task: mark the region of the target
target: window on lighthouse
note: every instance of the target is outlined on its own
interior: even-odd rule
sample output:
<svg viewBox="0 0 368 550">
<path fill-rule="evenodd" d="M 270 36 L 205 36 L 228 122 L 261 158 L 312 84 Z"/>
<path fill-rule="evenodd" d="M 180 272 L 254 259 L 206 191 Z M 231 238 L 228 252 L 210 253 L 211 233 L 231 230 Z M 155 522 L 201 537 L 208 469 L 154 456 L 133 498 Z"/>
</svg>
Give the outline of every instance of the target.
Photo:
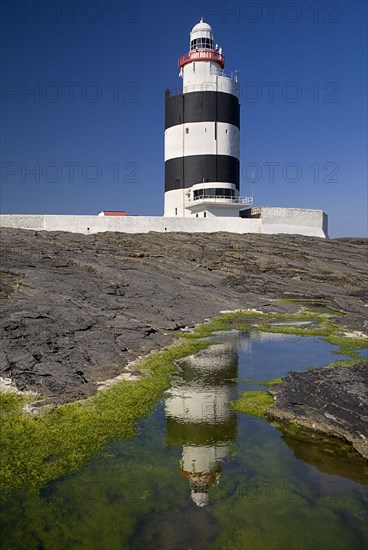
<svg viewBox="0 0 368 550">
<path fill-rule="evenodd" d="M 199 49 L 214 49 L 214 43 L 212 39 L 211 38 L 207 38 L 201 37 L 202 38 L 198 38 L 191 41 L 191 45 L 190 49 L 192 50 Z"/>
</svg>

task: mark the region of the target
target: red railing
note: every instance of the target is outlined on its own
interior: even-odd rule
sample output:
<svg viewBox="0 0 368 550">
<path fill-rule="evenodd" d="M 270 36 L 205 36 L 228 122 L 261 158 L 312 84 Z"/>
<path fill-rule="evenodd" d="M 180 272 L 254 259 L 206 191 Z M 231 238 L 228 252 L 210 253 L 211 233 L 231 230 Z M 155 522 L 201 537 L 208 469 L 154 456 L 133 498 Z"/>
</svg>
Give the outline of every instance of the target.
<svg viewBox="0 0 368 550">
<path fill-rule="evenodd" d="M 178 66 L 181 68 L 186 64 L 193 61 L 214 61 L 220 64 L 221 68 L 224 68 L 224 56 L 218 52 L 212 51 L 190 51 L 179 58 L 178 62 Z"/>
</svg>

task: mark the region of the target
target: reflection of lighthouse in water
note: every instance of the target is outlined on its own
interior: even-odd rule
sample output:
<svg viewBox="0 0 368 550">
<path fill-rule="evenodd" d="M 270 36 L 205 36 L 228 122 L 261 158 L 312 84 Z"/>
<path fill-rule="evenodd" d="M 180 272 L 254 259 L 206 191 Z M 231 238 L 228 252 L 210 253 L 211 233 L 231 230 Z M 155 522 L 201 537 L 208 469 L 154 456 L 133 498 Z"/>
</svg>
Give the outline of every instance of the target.
<svg viewBox="0 0 368 550">
<path fill-rule="evenodd" d="M 236 349 L 230 342 L 211 346 L 205 350 L 180 362 L 182 377 L 172 388 L 165 407 L 167 420 L 167 440 L 169 445 L 178 444 L 183 446 L 182 458 L 180 462 L 180 473 L 189 480 L 192 501 L 200 507 L 207 505 L 209 489 L 219 480 L 221 469 L 221 462 L 229 453 L 230 444 L 236 439 L 236 414 L 228 407 L 228 403 L 237 397 L 236 385 L 238 361 Z"/>
</svg>

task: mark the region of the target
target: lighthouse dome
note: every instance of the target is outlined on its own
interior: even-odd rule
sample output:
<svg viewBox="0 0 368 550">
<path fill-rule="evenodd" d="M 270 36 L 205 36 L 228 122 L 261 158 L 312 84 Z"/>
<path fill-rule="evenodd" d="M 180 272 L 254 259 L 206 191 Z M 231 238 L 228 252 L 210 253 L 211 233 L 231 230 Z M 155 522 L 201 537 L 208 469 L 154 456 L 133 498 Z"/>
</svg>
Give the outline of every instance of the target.
<svg viewBox="0 0 368 550">
<path fill-rule="evenodd" d="M 201 19 L 201 21 L 194 26 L 190 34 L 190 50 L 203 49 L 214 49 L 214 45 L 213 32 L 212 27 Z"/>
<path fill-rule="evenodd" d="M 191 33 L 201 31 L 208 31 L 212 33 L 213 31 L 211 26 L 207 23 L 203 21 L 203 19 L 193 27 Z"/>
</svg>

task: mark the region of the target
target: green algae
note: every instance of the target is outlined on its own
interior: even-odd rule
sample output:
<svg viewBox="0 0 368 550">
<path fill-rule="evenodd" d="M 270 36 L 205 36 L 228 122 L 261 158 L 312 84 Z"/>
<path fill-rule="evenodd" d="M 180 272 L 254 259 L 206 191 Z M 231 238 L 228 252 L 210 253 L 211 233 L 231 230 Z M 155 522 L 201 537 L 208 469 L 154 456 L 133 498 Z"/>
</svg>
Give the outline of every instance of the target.
<svg viewBox="0 0 368 550">
<path fill-rule="evenodd" d="M 362 361 L 362 356 L 356 351 L 367 347 L 367 339 L 359 337 L 342 335 L 342 328 L 333 323 L 333 318 L 343 316 L 342 312 L 328 307 L 319 312 L 317 308 L 303 306 L 299 312 L 290 314 L 259 313 L 250 311 L 246 312 L 233 313 L 223 324 L 227 323 L 227 330 L 235 329 L 245 333 L 256 326 L 257 330 L 264 332 L 295 335 L 300 336 L 314 336 L 340 347 L 332 353 L 351 357 L 351 359 L 340 359 L 325 365 L 326 369 L 341 366 L 352 366 Z M 269 409 L 275 403 L 269 391 L 246 391 L 231 405 L 234 410 L 254 416 L 265 418 Z M 292 324 L 287 322 L 307 321 L 318 321 L 318 326 L 311 327 Z M 268 387 L 282 383 L 281 378 L 256 383 Z M 286 324 L 278 325 L 272 324 L 281 318 Z M 263 321 L 255 325 L 251 323 L 258 320 Z M 309 369 L 320 368 L 311 364 Z M 279 300 L 284 302 L 296 304 L 292 301 Z"/>
<path fill-rule="evenodd" d="M 339 486 L 340 478 L 322 476 L 320 472 L 301 460 L 295 461 L 293 450 L 286 445 L 280 445 L 281 434 L 260 418 L 244 419 L 246 426 L 238 437 L 237 459 L 242 463 L 247 465 L 247 469 L 239 474 L 224 474 L 219 485 L 213 488 L 210 495 L 213 513 L 220 523 L 220 535 L 213 545 L 209 546 L 212 550 L 253 549 L 264 548 L 278 550 L 285 548 L 308 550 L 312 548 L 335 549 L 362 548 L 366 542 L 368 534 L 364 522 L 367 518 L 364 488 L 358 492 L 348 491 L 344 485 Z M 344 503 L 350 508 L 344 510 Z M 350 511 L 351 505 L 354 516 Z"/>
<path fill-rule="evenodd" d="M 201 341 L 185 342 L 149 357 L 139 366 L 145 373 L 145 377 L 138 381 L 116 384 L 85 401 L 69 404 L 32 416 L 24 411 L 24 405 L 30 402 L 30 396 L 21 396 L 8 393 L 0 394 L 0 414 L 2 426 L 0 436 L 1 449 L 0 454 L 1 471 L 0 478 L 0 493 L 4 495 L 21 487 L 35 489 L 39 488 L 46 482 L 78 468 L 109 441 L 132 438 L 135 434 L 137 420 L 148 415 L 170 384 L 170 374 L 175 369 L 174 364 L 175 360 L 203 349 L 208 344 Z"/>
<path fill-rule="evenodd" d="M 185 339 L 198 339 L 205 338 L 211 336 L 214 332 L 221 331 L 225 331 L 229 330 L 233 328 L 233 324 L 239 319 L 239 316 L 244 316 L 248 314 L 245 312 L 233 312 L 224 314 L 220 317 L 215 317 L 209 320 L 205 323 L 197 325 L 194 329 L 189 332 L 181 332 L 176 335 L 179 337 Z"/>
<path fill-rule="evenodd" d="M 79 468 L 109 441 L 135 437 L 137 420 L 150 414 L 165 390 L 169 388 L 175 360 L 195 353 L 211 344 L 204 340 L 215 332 L 234 329 L 246 332 L 254 328 L 254 322 L 257 322 L 257 330 L 306 336 L 315 335 L 341 347 L 336 352 L 350 356 L 351 360 L 340 360 L 330 365 L 344 364 L 349 365 L 362 360 L 361 356 L 354 351 L 366 347 L 366 342 L 360 339 L 341 336 L 341 328 L 333 324 L 332 319 L 337 314 L 321 313 L 304 308 L 300 312 L 293 314 L 262 313 L 251 311 L 229 313 L 198 326 L 190 333 L 177 333 L 181 341 L 176 345 L 148 357 L 140 366 L 146 376 L 138 382 L 122 382 L 100 392 L 95 396 L 83 402 L 69 404 L 34 416 L 24 413 L 24 406 L 30 402 L 31 397 L 0 393 L 0 413 L 2 422 L 0 459 L 1 465 L 0 490 L 3 495 L 22 487 L 36 489 L 48 481 Z M 235 410 L 262 417 L 273 402 L 268 391 L 245 392 L 232 406 Z M 315 328 L 292 326 L 272 326 L 272 322 L 280 319 L 284 321 L 317 320 L 321 323 Z M 260 385 L 269 386 L 280 382 L 280 379 L 258 383 Z"/>
<path fill-rule="evenodd" d="M 266 381 L 262 382 L 261 385 L 269 387 L 276 385 L 282 384 L 282 378 L 276 378 Z"/>
<path fill-rule="evenodd" d="M 240 398 L 232 403 L 231 406 L 235 411 L 245 413 L 254 416 L 261 417 L 265 417 L 267 410 L 275 403 L 272 397 L 267 391 L 247 391 L 242 394 Z"/>
<path fill-rule="evenodd" d="M 357 361 L 363 357 L 353 351 L 367 347 L 367 339 L 353 336 L 342 335 L 343 328 L 333 323 L 334 318 L 343 316 L 343 312 L 329 308 L 324 308 L 329 311 L 320 312 L 304 305 L 297 313 L 264 313 L 250 310 L 227 313 L 220 317 L 216 317 L 203 324 L 199 325 L 189 332 L 178 333 L 179 337 L 186 339 L 197 339 L 209 337 L 218 331 L 236 330 L 245 333 L 254 328 L 263 332 L 289 334 L 301 336 L 317 336 L 326 341 L 339 347 L 334 353 L 350 356 Z M 293 323 L 306 321 L 317 322 L 318 326 L 299 326 Z M 281 302 L 291 303 L 295 305 L 301 305 L 302 303 L 289 300 L 277 300 Z M 274 325 L 279 320 L 286 322 L 281 325 Z"/>
<path fill-rule="evenodd" d="M 168 453 L 165 448 L 165 426 L 157 426 L 157 422 L 151 418 L 147 419 L 149 427 L 144 442 L 136 438 L 128 441 L 124 440 L 109 443 L 103 451 L 98 452 L 92 460 L 79 469 L 50 482 L 38 492 L 23 492 L 8 499 L 2 511 L 3 527 L 0 548 L 25 548 L 29 550 L 43 548 L 55 550 L 70 548 L 79 548 L 87 550 L 96 548 L 118 550 L 132 547 L 128 540 L 134 535 L 140 517 L 153 511 L 163 514 L 171 508 L 164 498 L 156 498 L 158 480 L 163 494 L 169 486 L 177 501 L 184 501 L 187 496 L 187 485 L 185 481 L 177 480 L 177 466 L 180 455 L 178 451 Z M 17 523 L 13 519 L 19 517 L 19 507 L 22 511 L 22 520 Z"/>
<path fill-rule="evenodd" d="M 289 448 L 292 433 L 287 439 L 262 419 L 241 415 L 243 424 L 238 427 L 236 470 L 230 471 L 231 461 L 224 470 L 220 481 L 210 491 L 211 509 L 206 510 L 206 517 L 213 514 L 215 540 L 206 536 L 206 524 L 198 523 L 193 530 L 189 519 L 197 516 L 189 499 L 187 480 L 178 476 L 181 434 L 169 430 L 168 420 L 161 426 L 152 414 L 147 420 L 144 438 L 135 437 L 137 419 L 150 413 L 171 383 L 175 360 L 194 353 L 214 342 L 204 342 L 198 337 L 186 339 L 176 347 L 151 356 L 138 369 L 145 369 L 146 377 L 138 382 L 123 382 L 85 402 L 63 407 L 37 418 L 26 416 L 21 410 L 26 400 L 17 396 L 4 397 L 4 416 L 9 420 L 20 414 L 34 423 L 49 415 L 48 433 L 46 429 L 38 435 L 50 439 L 47 452 L 43 442 L 43 464 L 34 463 L 32 467 L 39 471 L 33 487 L 39 487 L 44 480 L 55 479 L 37 493 L 31 491 L 7 502 L 8 531 L 3 531 L 4 548 L 44 548 L 57 550 L 69 547 L 119 549 L 123 548 L 166 547 L 174 540 L 170 547 L 195 547 L 219 549 L 296 548 L 308 550 L 312 547 L 342 549 L 364 547 L 368 537 L 363 523 L 367 518 L 363 492 L 349 491 L 311 471 L 301 460 L 294 462 L 290 458 L 299 451 L 299 447 Z M 42 467 L 55 465 L 64 451 L 64 469 L 50 477 L 40 477 Z M 215 330 L 224 330 L 240 320 L 237 313 L 229 322 L 224 318 Z M 185 544 L 172 534 L 181 530 L 186 533 L 193 531 L 193 537 Z M 78 456 L 80 441 L 85 443 L 86 458 Z M 253 399 L 255 411 L 263 407 L 256 394 Z M 282 381 L 275 379 L 257 384 L 268 386 Z M 325 463 L 325 456 L 317 457 L 313 454 L 316 464 Z M 56 434 L 56 423 L 69 444 Z M 205 432 L 198 435 L 198 445 L 206 438 Z M 80 439 L 80 429 L 86 429 L 85 441 Z M 70 455 L 76 453 L 74 469 Z M 261 391 L 261 401 L 270 394 Z M 278 445 L 281 437 L 288 445 Z M 31 451 L 23 459 L 32 460 Z M 88 448 L 88 438 L 92 438 L 93 445 Z M 244 316 L 244 327 L 251 316 Z M 202 337 L 209 336 L 207 327 Z M 295 428 L 295 435 L 299 434 L 299 427 Z M 14 524 L 14 517 L 22 519 Z M 93 455 L 93 460 L 82 466 Z"/>
</svg>

